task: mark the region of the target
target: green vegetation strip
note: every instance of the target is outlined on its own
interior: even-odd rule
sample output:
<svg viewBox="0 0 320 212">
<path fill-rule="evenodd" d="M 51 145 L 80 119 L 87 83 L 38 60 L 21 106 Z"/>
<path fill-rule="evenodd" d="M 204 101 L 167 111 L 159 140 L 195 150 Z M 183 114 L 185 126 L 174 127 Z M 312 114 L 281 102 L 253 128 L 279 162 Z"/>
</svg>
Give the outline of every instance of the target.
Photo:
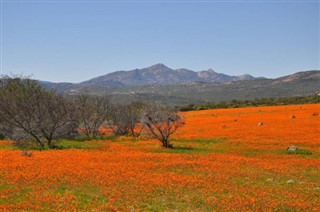
<svg viewBox="0 0 320 212">
<path fill-rule="evenodd" d="M 271 98 L 257 98 L 253 100 L 235 100 L 235 99 L 229 102 L 214 102 L 208 103 L 201 105 L 190 104 L 187 106 L 180 107 L 180 111 L 206 110 L 208 109 L 229 108 L 243 108 L 248 107 L 269 106 L 289 105 L 302 104 L 319 104 L 320 102 L 320 96 L 318 95 L 314 95 L 310 96 L 297 96 L 293 97 Z"/>
<path fill-rule="evenodd" d="M 159 149 L 151 150 L 151 152 L 158 153 L 164 153 L 183 154 L 207 154 L 212 152 L 219 153 L 225 153 L 224 149 L 219 147 L 218 145 L 223 142 L 227 140 L 226 138 L 219 138 L 215 139 L 172 139 L 173 147 L 174 148 L 170 149 L 163 148 Z"/>
</svg>

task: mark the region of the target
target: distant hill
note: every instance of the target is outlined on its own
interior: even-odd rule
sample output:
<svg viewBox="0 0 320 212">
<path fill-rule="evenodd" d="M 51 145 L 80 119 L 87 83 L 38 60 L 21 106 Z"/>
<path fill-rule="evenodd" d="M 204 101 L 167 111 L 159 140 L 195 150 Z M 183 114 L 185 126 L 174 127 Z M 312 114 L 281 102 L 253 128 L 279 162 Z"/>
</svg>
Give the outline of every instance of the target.
<svg viewBox="0 0 320 212">
<path fill-rule="evenodd" d="M 48 81 L 44 81 L 38 80 L 38 83 L 43 87 L 47 89 L 51 89 L 61 91 L 65 91 L 72 88 L 75 85 L 72 83 L 53 83 Z"/>
<path fill-rule="evenodd" d="M 54 83 L 39 81 L 41 85 L 49 89 L 54 89 L 62 93 L 74 95 L 83 93 L 87 93 L 97 95 L 108 94 L 112 96 L 114 101 L 123 103 L 137 100 L 141 100 L 152 103 L 180 105 L 191 104 L 201 104 L 208 102 L 229 101 L 233 99 L 237 99 L 242 100 L 267 97 L 286 97 L 295 96 L 312 95 L 320 92 L 320 71 L 316 70 L 299 72 L 294 74 L 274 79 L 269 79 L 261 77 L 255 78 L 249 75 L 235 76 L 231 76 L 215 72 L 211 70 L 196 72 L 186 69 L 180 69 L 174 70 L 169 68 L 162 64 L 156 65 L 142 69 L 137 69 L 130 71 L 119 71 L 76 84 L 68 83 Z"/>
<path fill-rule="evenodd" d="M 222 83 L 241 80 L 252 80 L 255 78 L 249 75 L 231 76 L 214 72 L 211 68 L 206 71 L 202 71 L 196 72 L 191 70 L 185 69 L 181 69 L 173 70 L 162 64 L 157 64 L 147 68 L 131 70 L 132 71 L 118 71 L 94 78 L 80 83 L 79 86 L 105 86 L 118 87 L 129 86 L 144 85 L 157 84 L 162 85 L 175 84 L 179 84 L 189 82 L 201 82 L 218 83 Z"/>
<path fill-rule="evenodd" d="M 290 75 L 278 78 L 274 80 L 273 79 L 273 84 L 282 83 L 297 83 L 302 82 L 313 81 L 317 79 L 320 79 L 320 71 L 308 71 L 304 72 L 300 72 Z M 320 85 L 319 86 L 320 88 Z"/>
</svg>

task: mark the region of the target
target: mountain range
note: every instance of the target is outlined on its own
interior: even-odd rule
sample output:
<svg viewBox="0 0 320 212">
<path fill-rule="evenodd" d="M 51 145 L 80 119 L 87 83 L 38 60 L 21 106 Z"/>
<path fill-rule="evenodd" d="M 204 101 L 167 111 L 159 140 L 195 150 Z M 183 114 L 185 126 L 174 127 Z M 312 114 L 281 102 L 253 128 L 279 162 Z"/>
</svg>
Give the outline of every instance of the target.
<svg viewBox="0 0 320 212">
<path fill-rule="evenodd" d="M 250 75 L 246 74 L 238 76 L 232 76 L 216 72 L 211 69 L 196 72 L 188 69 L 172 69 L 162 64 L 157 64 L 150 67 L 128 71 L 118 71 L 78 83 L 55 83 L 43 81 L 38 82 L 47 89 L 54 89 L 60 92 L 73 95 L 77 94 L 86 93 L 99 95 L 108 93 L 116 102 L 127 102 L 137 100 L 141 100 L 153 103 L 166 104 L 174 104 L 178 105 L 195 103 L 200 104 L 211 101 L 229 101 L 233 99 L 250 99 L 266 97 L 284 97 L 315 94 L 320 92 L 320 70 L 304 71 L 274 79 L 269 79 L 262 77 L 256 78 Z"/>
<path fill-rule="evenodd" d="M 132 86 L 143 85 L 158 84 L 162 85 L 165 84 L 178 84 L 190 82 L 197 82 L 220 83 L 224 83 L 232 81 L 243 80 L 251 80 L 255 78 L 250 75 L 231 76 L 220 73 L 216 73 L 211 69 L 206 70 L 197 72 L 187 69 L 178 69 L 174 70 L 168 67 L 163 64 L 157 64 L 146 68 L 140 69 L 136 69 L 129 71 L 118 71 L 94 78 L 87 81 L 82 82 L 78 85 L 85 86 L 109 86 L 113 87 Z"/>
</svg>

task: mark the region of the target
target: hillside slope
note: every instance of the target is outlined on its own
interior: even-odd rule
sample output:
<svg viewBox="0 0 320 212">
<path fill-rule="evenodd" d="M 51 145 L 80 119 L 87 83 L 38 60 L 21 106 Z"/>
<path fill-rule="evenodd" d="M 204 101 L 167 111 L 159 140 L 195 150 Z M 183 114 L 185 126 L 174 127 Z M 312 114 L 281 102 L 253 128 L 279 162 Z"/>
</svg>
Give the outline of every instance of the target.
<svg viewBox="0 0 320 212">
<path fill-rule="evenodd" d="M 134 86 L 108 87 L 102 86 L 85 86 L 75 85 L 70 89 L 64 90 L 65 93 L 70 94 L 88 93 L 101 95 L 106 93 L 112 95 L 115 101 L 120 102 L 128 102 L 136 100 L 141 100 L 153 103 L 166 104 L 174 104 L 178 105 L 195 103 L 199 104 L 207 102 L 218 101 L 229 101 L 233 99 L 250 99 L 266 97 L 284 97 L 308 95 L 312 95 L 320 91 L 320 71 L 307 71 L 305 72 L 299 72 L 295 74 L 273 79 L 258 78 L 254 80 L 249 80 L 233 81 L 225 83 L 191 82 L 176 84 L 165 85 L 161 84 L 157 84 Z"/>
</svg>

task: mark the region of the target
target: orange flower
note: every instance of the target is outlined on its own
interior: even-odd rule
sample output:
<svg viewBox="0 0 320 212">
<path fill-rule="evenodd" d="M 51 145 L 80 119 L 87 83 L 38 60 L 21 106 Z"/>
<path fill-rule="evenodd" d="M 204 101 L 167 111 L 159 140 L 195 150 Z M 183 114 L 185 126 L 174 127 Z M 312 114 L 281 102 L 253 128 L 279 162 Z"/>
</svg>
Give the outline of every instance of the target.
<svg viewBox="0 0 320 212">
<path fill-rule="evenodd" d="M 100 211 L 177 210 L 186 211 L 190 210 L 209 211 L 221 210 L 228 211 L 292 210 L 303 211 L 319 211 L 319 188 L 320 164 L 319 153 L 320 117 L 311 115 L 319 111 L 319 105 L 299 105 L 294 106 L 268 107 L 198 111 L 184 113 L 186 123 L 175 136 L 176 141 L 182 143 L 190 143 L 190 152 L 179 152 L 175 150 L 163 150 L 156 140 L 144 140 L 136 142 L 128 141 L 115 142 L 111 144 L 105 142 L 106 147 L 88 150 L 61 150 L 33 151 L 33 157 L 22 157 L 19 150 L 0 149 L 0 211 L 40 211 L 44 210 L 73 211 Z M 280 151 L 292 144 L 313 151 L 312 156 L 287 155 Z M 209 139 L 224 138 L 208 147 L 200 142 L 191 141 L 198 138 Z M 212 148 L 211 151 L 201 152 L 201 148 Z M 257 126 L 257 122 L 263 122 L 262 126 Z M 289 119 L 292 114 L 296 119 Z M 292 179 L 294 183 L 286 183 Z"/>
</svg>

